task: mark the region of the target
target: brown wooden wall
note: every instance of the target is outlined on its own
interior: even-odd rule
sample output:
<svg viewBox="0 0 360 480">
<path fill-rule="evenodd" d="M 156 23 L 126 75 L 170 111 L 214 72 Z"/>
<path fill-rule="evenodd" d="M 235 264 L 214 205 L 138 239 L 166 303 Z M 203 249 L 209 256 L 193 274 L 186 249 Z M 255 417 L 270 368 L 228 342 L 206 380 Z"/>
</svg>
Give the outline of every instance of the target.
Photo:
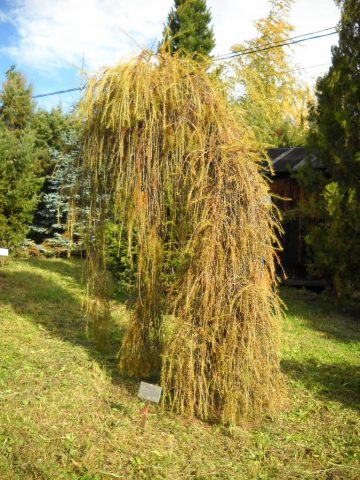
<svg viewBox="0 0 360 480">
<path fill-rule="evenodd" d="M 281 212 L 283 217 L 282 222 L 284 233 L 281 239 L 283 250 L 280 255 L 282 267 L 285 272 L 287 278 L 292 279 L 302 279 L 307 278 L 305 260 L 305 246 L 304 233 L 302 227 L 302 219 L 294 211 L 300 200 L 304 200 L 304 190 L 301 188 L 296 180 L 287 176 L 274 178 L 271 184 L 271 193 L 275 196 L 274 200 Z M 282 273 L 280 269 L 279 273 Z"/>
<path fill-rule="evenodd" d="M 277 196 L 283 198 L 283 200 L 279 199 L 275 199 L 275 202 L 282 212 L 287 212 L 293 209 L 297 206 L 298 202 L 304 198 L 304 192 L 298 183 L 294 178 L 286 177 L 278 177 L 272 180 L 271 186 L 271 190 L 272 194 Z"/>
</svg>

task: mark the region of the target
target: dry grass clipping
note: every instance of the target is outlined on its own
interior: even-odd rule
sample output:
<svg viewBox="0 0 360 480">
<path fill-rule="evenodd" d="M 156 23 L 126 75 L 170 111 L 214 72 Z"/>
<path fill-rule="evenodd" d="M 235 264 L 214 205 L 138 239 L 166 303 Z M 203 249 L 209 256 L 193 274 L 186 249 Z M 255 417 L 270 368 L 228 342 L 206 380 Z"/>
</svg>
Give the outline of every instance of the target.
<svg viewBox="0 0 360 480">
<path fill-rule="evenodd" d="M 92 297 L 90 308 L 96 330 L 104 333 L 108 310 L 106 306 L 106 219 L 127 227 L 130 251 L 132 239 L 136 239 L 137 257 L 137 305 L 122 348 L 121 368 L 133 376 L 148 377 L 160 371 L 165 400 L 175 411 L 227 424 L 275 411 L 282 395 L 279 367 L 279 303 L 275 288 L 276 279 L 274 266 L 276 239 L 277 215 L 269 199 L 269 188 L 260 171 L 259 159 L 248 131 L 235 120 L 216 79 L 190 60 L 165 55 L 153 56 L 145 52 L 134 60 L 105 70 L 101 76 L 90 81 L 79 111 L 86 118 L 82 162 L 88 192 L 89 219 L 87 227 L 87 240 L 90 263 L 89 292 Z M 164 315 L 174 320 L 172 336 L 164 336 Z M 169 272 L 169 258 L 177 258 L 171 267 L 171 282 L 165 283 L 164 278 Z"/>
</svg>

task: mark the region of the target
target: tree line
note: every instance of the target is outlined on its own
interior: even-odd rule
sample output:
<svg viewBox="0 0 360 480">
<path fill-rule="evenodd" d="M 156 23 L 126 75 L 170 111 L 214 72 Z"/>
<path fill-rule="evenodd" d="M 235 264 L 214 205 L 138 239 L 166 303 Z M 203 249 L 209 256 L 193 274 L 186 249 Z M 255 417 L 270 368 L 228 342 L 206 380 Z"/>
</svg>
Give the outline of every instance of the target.
<svg viewBox="0 0 360 480">
<path fill-rule="evenodd" d="M 0 98 L 0 241 L 2 245 L 15 249 L 21 245 L 32 240 L 38 244 L 47 239 L 59 239 L 64 232 L 64 228 L 67 206 L 61 194 L 61 190 L 69 182 L 71 173 L 79 144 L 79 123 L 72 114 L 65 114 L 59 106 L 48 111 L 44 109 L 37 109 L 32 98 L 32 87 L 28 85 L 23 74 L 13 66 L 7 71 Z"/>
</svg>

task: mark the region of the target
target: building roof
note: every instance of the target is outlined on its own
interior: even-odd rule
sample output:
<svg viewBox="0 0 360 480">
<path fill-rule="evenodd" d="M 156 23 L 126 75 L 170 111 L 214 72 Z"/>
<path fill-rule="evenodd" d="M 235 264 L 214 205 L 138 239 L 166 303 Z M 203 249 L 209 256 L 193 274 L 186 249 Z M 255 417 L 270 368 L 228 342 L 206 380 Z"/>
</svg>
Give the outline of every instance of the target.
<svg viewBox="0 0 360 480">
<path fill-rule="evenodd" d="M 307 148 L 303 147 L 293 147 L 291 148 L 272 148 L 268 150 L 268 155 L 272 163 L 275 174 L 288 174 L 294 171 L 297 171 L 300 167 L 305 165 L 305 164 L 308 159 L 313 165 L 316 169 L 318 167 L 316 159 L 313 155 L 309 155 Z"/>
</svg>

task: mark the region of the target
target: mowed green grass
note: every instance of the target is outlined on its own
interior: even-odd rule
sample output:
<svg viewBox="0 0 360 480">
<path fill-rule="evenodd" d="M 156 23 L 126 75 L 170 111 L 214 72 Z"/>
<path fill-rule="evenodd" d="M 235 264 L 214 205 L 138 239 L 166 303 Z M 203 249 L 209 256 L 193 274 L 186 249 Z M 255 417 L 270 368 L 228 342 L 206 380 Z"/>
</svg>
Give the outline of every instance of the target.
<svg viewBox="0 0 360 480">
<path fill-rule="evenodd" d="M 82 265 L 80 261 L 34 259 L 10 262 L 4 267 L 0 267 L 0 479 L 52 479 L 90 480 L 111 479 L 275 479 L 279 480 L 298 479 L 360 479 L 360 421 L 359 410 L 360 318 L 339 313 L 319 295 L 297 290 L 283 290 L 283 297 L 289 308 L 284 325 L 283 355 L 282 366 L 288 386 L 288 398 L 284 409 L 277 418 L 265 419 L 259 424 L 247 424 L 234 428 L 226 428 L 176 416 L 153 405 L 145 431 L 141 427 L 141 403 L 136 396 L 139 382 L 121 377 L 116 370 L 116 355 L 129 314 L 128 307 L 119 301 L 113 303 L 112 340 L 106 353 L 97 352 L 86 334 L 86 324 L 82 311 L 84 288 L 82 282 Z"/>
</svg>

